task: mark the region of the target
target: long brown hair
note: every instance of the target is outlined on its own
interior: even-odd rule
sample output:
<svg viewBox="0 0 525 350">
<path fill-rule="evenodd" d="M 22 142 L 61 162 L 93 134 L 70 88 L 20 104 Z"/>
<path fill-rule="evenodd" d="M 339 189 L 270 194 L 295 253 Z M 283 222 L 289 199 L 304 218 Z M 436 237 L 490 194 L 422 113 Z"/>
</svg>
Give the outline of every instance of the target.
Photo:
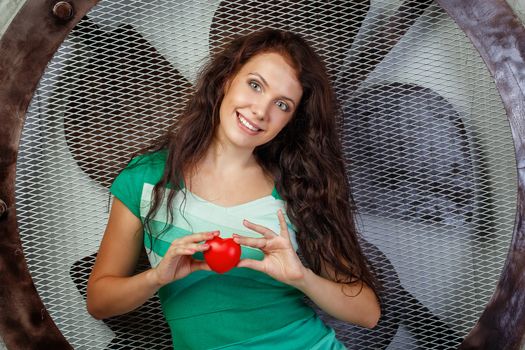
<svg viewBox="0 0 525 350">
<path fill-rule="evenodd" d="M 303 89 L 301 101 L 292 119 L 275 138 L 254 150 L 254 155 L 262 168 L 274 178 L 277 190 L 286 203 L 286 213 L 297 230 L 296 235 L 301 255 L 306 265 L 319 274 L 326 265 L 335 271 L 334 279 L 338 282 L 351 283 L 362 281 L 369 285 L 377 294 L 378 284 L 369 264 L 360 247 L 359 236 L 354 219 L 356 208 L 350 192 L 344 164 L 336 119 L 341 114 L 323 62 L 303 38 L 296 34 L 285 31 L 266 29 L 233 40 L 223 51 L 216 53 L 199 73 L 195 92 L 189 101 L 185 110 L 177 119 L 173 126 L 149 151 L 167 150 L 167 160 L 165 170 L 161 180 L 154 188 L 152 206 L 145 220 L 146 228 L 159 207 L 167 186 L 176 189 L 169 192 L 167 200 L 168 208 L 172 207 L 174 195 L 181 187 L 184 173 L 201 160 L 212 141 L 219 121 L 219 108 L 224 95 L 225 84 L 251 57 L 264 52 L 280 53 L 295 70 Z"/>
</svg>

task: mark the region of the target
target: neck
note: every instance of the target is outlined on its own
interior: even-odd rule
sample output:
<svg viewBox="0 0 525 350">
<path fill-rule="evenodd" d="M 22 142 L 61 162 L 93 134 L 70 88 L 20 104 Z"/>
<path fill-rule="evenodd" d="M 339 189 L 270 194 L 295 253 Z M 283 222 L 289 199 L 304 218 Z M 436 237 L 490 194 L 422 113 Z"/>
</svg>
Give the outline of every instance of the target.
<svg viewBox="0 0 525 350">
<path fill-rule="evenodd" d="M 201 163 L 202 165 L 216 173 L 225 175 L 243 171 L 256 165 L 257 163 L 253 154 L 253 149 L 236 147 L 227 143 L 221 142 L 219 140 L 215 139 L 210 146 L 205 155 Z"/>
</svg>

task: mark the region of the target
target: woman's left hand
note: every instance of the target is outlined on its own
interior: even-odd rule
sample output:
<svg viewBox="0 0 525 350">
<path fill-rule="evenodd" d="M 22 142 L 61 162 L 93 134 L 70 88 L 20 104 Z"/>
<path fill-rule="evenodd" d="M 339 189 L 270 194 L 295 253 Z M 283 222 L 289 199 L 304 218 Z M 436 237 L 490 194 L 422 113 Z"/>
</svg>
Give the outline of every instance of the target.
<svg viewBox="0 0 525 350">
<path fill-rule="evenodd" d="M 293 285 L 301 281 L 304 276 L 306 269 L 297 255 L 292 245 L 283 213 L 280 209 L 277 214 L 280 226 L 280 235 L 263 226 L 252 223 L 245 219 L 243 223 L 246 227 L 262 235 L 261 239 L 242 236 L 235 234 L 233 235 L 234 241 L 239 244 L 254 248 L 260 249 L 264 254 L 264 259 L 260 261 L 252 259 L 242 259 L 236 267 L 246 267 L 266 273 L 275 279 L 287 284 Z"/>
</svg>

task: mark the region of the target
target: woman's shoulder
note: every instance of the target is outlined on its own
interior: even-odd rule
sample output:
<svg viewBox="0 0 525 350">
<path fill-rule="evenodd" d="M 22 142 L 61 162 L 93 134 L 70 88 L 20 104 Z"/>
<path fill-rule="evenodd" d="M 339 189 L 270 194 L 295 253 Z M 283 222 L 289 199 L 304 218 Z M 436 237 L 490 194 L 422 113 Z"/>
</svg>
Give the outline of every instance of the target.
<svg viewBox="0 0 525 350">
<path fill-rule="evenodd" d="M 167 150 L 162 149 L 158 151 L 145 153 L 133 157 L 126 167 L 122 170 L 121 175 L 127 178 L 140 178 L 140 180 L 150 183 L 156 183 L 163 174 L 167 157 Z"/>
<path fill-rule="evenodd" d="M 167 157 L 167 149 L 162 149 L 157 151 L 140 154 L 132 158 L 126 167 L 127 168 L 143 167 L 165 165 Z"/>
<path fill-rule="evenodd" d="M 166 151 L 160 151 L 145 153 L 134 157 L 121 172 L 117 175 L 110 188 L 110 192 L 127 206 L 134 215 L 141 218 L 140 205 L 142 192 L 146 184 L 155 185 L 161 179 L 164 169 L 167 155 Z"/>
</svg>

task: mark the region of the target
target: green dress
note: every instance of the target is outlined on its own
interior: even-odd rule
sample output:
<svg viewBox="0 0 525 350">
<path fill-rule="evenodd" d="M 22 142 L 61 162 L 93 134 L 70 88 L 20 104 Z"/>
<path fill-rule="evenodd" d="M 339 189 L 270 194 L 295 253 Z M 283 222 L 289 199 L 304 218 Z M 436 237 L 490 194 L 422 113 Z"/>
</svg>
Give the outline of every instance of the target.
<svg viewBox="0 0 525 350">
<path fill-rule="evenodd" d="M 164 315 L 171 330 L 174 349 L 259 349 L 263 350 L 298 349 L 346 349 L 335 337 L 334 331 L 326 326 L 309 306 L 304 303 L 304 295 L 299 290 L 278 281 L 263 273 L 245 268 L 235 268 L 224 274 L 206 271 L 197 271 L 184 278 L 166 285 L 158 291 Z M 275 188 L 271 195 L 231 207 L 222 207 L 205 200 L 184 189 L 175 195 L 172 212 L 173 220 L 171 224 L 163 204 L 150 225 L 152 232 L 145 231 L 144 242 L 152 268 L 157 265 L 174 239 L 196 232 L 220 230 L 222 238 L 230 237 L 233 233 L 260 238 L 258 233 L 250 231 L 242 225 L 243 218 L 264 226 L 278 233 L 280 229 L 276 211 L 285 207 Z M 134 158 L 115 180 L 111 187 L 111 193 L 125 204 L 143 223 L 150 206 L 152 189 L 162 176 L 166 159 L 166 150 Z M 241 258 L 263 259 L 263 253 L 259 250 L 243 246 Z M 294 246 L 297 248 L 293 227 L 286 218 Z M 202 253 L 196 253 L 194 258 L 203 259 Z"/>
</svg>

